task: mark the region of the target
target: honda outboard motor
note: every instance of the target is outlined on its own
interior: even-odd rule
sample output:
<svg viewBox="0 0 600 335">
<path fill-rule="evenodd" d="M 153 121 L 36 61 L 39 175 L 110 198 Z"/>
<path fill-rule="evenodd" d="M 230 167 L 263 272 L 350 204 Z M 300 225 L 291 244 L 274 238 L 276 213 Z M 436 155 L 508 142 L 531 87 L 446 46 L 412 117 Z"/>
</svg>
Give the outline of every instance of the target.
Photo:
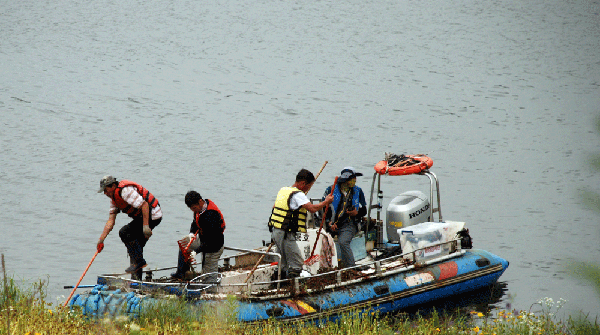
<svg viewBox="0 0 600 335">
<path fill-rule="evenodd" d="M 395 197 L 390 203 L 387 208 L 386 215 L 386 228 L 388 240 L 391 243 L 399 243 L 400 237 L 398 233 L 398 229 L 414 225 L 416 224 L 430 221 L 430 204 L 429 200 L 425 194 L 419 191 L 407 191 Z"/>
</svg>

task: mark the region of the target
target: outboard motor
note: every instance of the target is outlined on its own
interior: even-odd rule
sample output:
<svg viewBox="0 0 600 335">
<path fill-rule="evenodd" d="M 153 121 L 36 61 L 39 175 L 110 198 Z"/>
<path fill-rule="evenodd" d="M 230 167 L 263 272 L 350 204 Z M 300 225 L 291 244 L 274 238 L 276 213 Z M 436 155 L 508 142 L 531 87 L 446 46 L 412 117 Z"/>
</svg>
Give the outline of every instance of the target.
<svg viewBox="0 0 600 335">
<path fill-rule="evenodd" d="M 417 191 L 407 191 L 395 197 L 390 203 L 387 208 L 386 215 L 386 228 L 388 240 L 391 243 L 399 243 L 400 237 L 398 233 L 398 229 L 414 225 L 419 223 L 428 222 L 431 220 L 430 215 L 430 203 L 428 198 L 423 192 Z"/>
</svg>

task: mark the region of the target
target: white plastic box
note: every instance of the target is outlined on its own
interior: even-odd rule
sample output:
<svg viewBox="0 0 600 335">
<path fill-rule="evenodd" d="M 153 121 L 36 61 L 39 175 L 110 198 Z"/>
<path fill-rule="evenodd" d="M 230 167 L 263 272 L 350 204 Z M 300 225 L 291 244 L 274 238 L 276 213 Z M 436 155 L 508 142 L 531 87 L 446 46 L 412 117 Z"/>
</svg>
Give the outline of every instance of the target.
<svg viewBox="0 0 600 335">
<path fill-rule="evenodd" d="M 398 233 L 400 237 L 400 243 L 403 253 L 409 253 L 418 250 L 415 254 L 416 258 L 415 261 L 421 261 L 449 254 L 450 248 L 450 244 L 440 245 L 438 244 L 456 239 L 456 233 L 464 228 L 465 222 L 445 221 L 447 222 L 426 222 L 414 225 L 409 227 L 398 229 Z M 408 254 L 406 258 L 412 259 L 412 254 Z"/>
</svg>

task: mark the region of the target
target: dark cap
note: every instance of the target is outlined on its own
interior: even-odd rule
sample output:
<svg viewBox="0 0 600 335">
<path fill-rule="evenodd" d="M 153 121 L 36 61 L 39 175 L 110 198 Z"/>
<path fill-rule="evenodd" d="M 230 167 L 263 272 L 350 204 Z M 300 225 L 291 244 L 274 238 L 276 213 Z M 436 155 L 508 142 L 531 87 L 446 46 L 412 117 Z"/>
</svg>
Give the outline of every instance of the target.
<svg viewBox="0 0 600 335">
<path fill-rule="evenodd" d="M 364 174 L 356 172 L 353 167 L 349 166 L 348 167 L 344 167 L 344 168 L 341 172 L 340 176 L 338 179 L 338 183 L 343 183 L 347 181 L 357 177 L 357 176 L 361 176 Z"/>
<path fill-rule="evenodd" d="M 113 176 L 107 175 L 102 178 L 100 182 L 100 188 L 98 191 L 98 193 L 100 193 L 104 192 L 105 188 L 110 185 L 117 182 L 115 178 Z"/>
</svg>

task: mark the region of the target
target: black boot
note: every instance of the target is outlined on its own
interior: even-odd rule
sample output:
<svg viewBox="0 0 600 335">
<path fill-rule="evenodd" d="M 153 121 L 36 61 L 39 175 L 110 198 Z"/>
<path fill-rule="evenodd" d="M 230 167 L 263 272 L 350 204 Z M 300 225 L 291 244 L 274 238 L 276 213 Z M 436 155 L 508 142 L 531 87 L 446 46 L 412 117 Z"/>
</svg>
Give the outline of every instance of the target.
<svg viewBox="0 0 600 335">
<path fill-rule="evenodd" d="M 134 280 L 141 280 L 142 278 L 142 269 L 141 269 L 137 272 L 135 272 L 131 273 L 131 279 Z M 130 266 L 135 266 L 135 261 L 130 256 Z"/>
<path fill-rule="evenodd" d="M 143 252 L 142 248 L 137 240 L 133 240 L 135 241 L 130 241 L 125 243 L 127 249 L 130 257 L 132 259 L 131 266 L 126 269 L 125 272 L 130 273 L 138 273 L 141 269 L 147 265 L 147 264 L 143 257 Z M 141 278 L 141 273 L 140 276 Z"/>
<path fill-rule="evenodd" d="M 143 271 L 141 267 L 137 272 L 132 273 L 132 279 L 139 280 L 141 281 L 143 277 Z"/>
</svg>

